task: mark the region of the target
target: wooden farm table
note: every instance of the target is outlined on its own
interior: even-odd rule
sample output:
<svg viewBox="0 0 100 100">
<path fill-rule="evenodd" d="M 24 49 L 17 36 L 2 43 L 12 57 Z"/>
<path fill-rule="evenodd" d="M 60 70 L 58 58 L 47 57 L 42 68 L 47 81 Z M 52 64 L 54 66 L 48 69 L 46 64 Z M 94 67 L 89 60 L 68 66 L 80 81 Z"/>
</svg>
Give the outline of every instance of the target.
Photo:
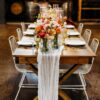
<svg viewBox="0 0 100 100">
<path fill-rule="evenodd" d="M 93 57 L 95 57 L 96 56 L 94 52 L 92 51 L 88 45 L 87 43 L 86 46 L 80 47 L 74 47 L 64 46 L 64 48 L 62 52 L 60 60 L 60 64 L 74 64 L 74 66 L 69 69 L 64 75 L 65 76 L 60 77 L 60 82 L 59 80 L 60 85 L 72 75 L 74 71 L 75 71 L 79 68 L 81 64 L 84 64 L 91 63 L 92 56 Z M 25 64 L 31 64 L 29 65 L 36 64 L 37 62 L 37 54 L 35 55 L 29 55 L 31 56 L 23 55 L 12 55 L 16 58 L 16 62 L 18 63 Z M 60 91 L 59 94 L 64 100 L 71 100 L 67 98 L 70 98 L 65 94 L 64 93 L 61 89 Z M 37 70 L 34 66 L 32 66 L 37 73 L 38 68 Z M 33 100 L 37 100 L 37 96 L 36 98 Z"/>
<path fill-rule="evenodd" d="M 65 76 L 60 77 L 60 82 L 59 80 L 60 85 L 72 75 L 73 73 L 74 72 L 81 66 L 79 65 L 91 63 L 92 56 L 93 57 L 97 56 L 95 54 L 91 49 L 87 43 L 85 46 L 77 47 L 75 47 L 64 45 L 64 50 L 63 48 L 62 53 L 60 59 L 60 64 L 74 64 L 74 66 L 69 69 L 64 75 Z M 32 65 L 37 63 L 37 52 L 36 54 L 28 55 L 14 54 L 12 55 L 16 58 L 16 62 L 22 64 L 28 64 Z M 69 100 L 67 95 L 65 95 L 63 91 L 60 90 L 59 95 L 65 100 Z M 37 69 L 33 66 L 36 71 L 39 70 Z M 34 100 L 35 100 L 38 98 L 36 97 Z M 79 37 L 83 39 L 81 36 Z M 68 36 L 67 38 L 69 38 Z"/>
</svg>

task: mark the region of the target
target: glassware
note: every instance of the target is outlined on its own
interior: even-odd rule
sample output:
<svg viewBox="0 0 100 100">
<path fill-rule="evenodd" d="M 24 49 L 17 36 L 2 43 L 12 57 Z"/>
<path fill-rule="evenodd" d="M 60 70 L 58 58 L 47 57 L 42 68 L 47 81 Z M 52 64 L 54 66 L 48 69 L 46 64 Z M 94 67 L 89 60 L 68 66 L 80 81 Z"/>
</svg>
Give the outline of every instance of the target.
<svg viewBox="0 0 100 100">
<path fill-rule="evenodd" d="M 42 41 L 42 46 L 41 51 L 43 52 L 47 52 L 48 50 L 48 39 L 47 38 L 43 38 Z"/>
<path fill-rule="evenodd" d="M 36 48 L 39 48 L 39 44 L 41 40 L 39 37 L 35 36 L 34 39 L 36 43 Z"/>
</svg>

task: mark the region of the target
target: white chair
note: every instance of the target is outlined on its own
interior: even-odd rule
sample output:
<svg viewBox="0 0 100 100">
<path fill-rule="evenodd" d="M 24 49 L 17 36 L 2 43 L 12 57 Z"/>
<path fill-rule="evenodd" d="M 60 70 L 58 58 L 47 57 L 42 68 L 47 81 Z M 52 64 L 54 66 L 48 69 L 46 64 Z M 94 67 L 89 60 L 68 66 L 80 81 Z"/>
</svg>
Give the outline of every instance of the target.
<svg viewBox="0 0 100 100">
<path fill-rule="evenodd" d="M 79 67 L 79 68 L 75 73 L 85 74 L 89 73 L 93 65 L 94 59 L 93 57 L 92 59 L 92 63 L 90 64 L 85 64 Z M 94 37 L 90 45 L 90 46 L 94 53 L 96 53 L 97 49 L 99 45 L 99 40 L 95 38 Z"/>
<path fill-rule="evenodd" d="M 13 59 L 14 65 L 17 71 L 23 74 L 21 79 L 19 83 L 19 88 L 15 98 L 15 100 L 17 100 L 17 98 L 21 88 L 35 88 L 36 84 L 25 84 L 23 83 L 26 75 L 28 73 L 32 73 L 32 78 L 35 79 L 33 78 L 38 76 L 35 74 L 33 69 L 30 65 L 26 64 L 17 64 L 15 60 L 16 60 L 14 56 L 13 57 Z M 9 40 L 9 42 L 12 54 L 12 56 L 17 48 L 18 48 L 18 45 L 17 44 L 14 36 L 10 36 L 8 40 Z M 24 52 L 24 51 L 23 50 L 23 52 Z M 27 78 L 27 80 L 28 80 L 28 79 Z"/>
<path fill-rule="evenodd" d="M 83 29 L 83 25 L 84 27 L 83 23 L 79 23 L 78 30 L 78 31 L 81 35 Z"/>
<path fill-rule="evenodd" d="M 83 89 L 86 91 L 86 83 L 84 77 L 84 75 L 89 73 L 90 72 L 93 65 L 94 59 L 94 58 L 93 56 L 91 63 L 92 64 L 84 64 L 79 67 L 74 73 L 74 74 L 78 74 L 80 78 L 82 85 L 73 85 L 67 86 L 67 88 L 72 89 L 80 89 L 78 90 Z M 95 38 L 93 38 L 92 43 L 91 41 L 90 47 L 93 51 L 95 54 L 99 45 L 99 40 Z M 64 70 L 66 69 L 61 70 L 62 73 L 64 73 L 69 69 Z M 70 68 L 72 65 L 67 66 Z M 67 67 L 65 64 L 65 69 Z M 87 97 L 88 99 L 88 96 Z"/>
<path fill-rule="evenodd" d="M 86 74 L 89 73 L 92 67 L 94 61 L 94 57 L 92 58 L 92 61 L 91 61 L 92 63 L 91 64 L 84 64 L 82 65 L 74 72 L 76 74 L 80 73 L 80 74 Z M 95 38 L 94 37 L 90 45 L 90 47 L 93 50 L 94 53 L 96 53 L 97 49 L 99 45 L 99 40 Z M 61 72 L 64 72 L 67 71 L 65 69 L 64 70 L 61 70 Z M 69 66 L 68 67 L 71 67 L 72 65 L 71 64 L 68 64 Z M 63 64 L 63 67 L 65 67 L 66 65 L 64 66 Z M 68 69 L 67 70 L 68 70 Z"/>
<path fill-rule="evenodd" d="M 19 42 L 22 38 L 23 34 L 23 33 L 20 28 L 17 28 L 16 30 Z"/>
<path fill-rule="evenodd" d="M 26 27 L 24 22 L 21 22 L 21 24 L 22 32 L 26 31 Z"/>
<path fill-rule="evenodd" d="M 91 35 L 91 30 L 90 29 L 86 29 L 84 32 L 83 37 L 87 44 L 88 42 L 89 44 L 89 42 Z"/>
</svg>

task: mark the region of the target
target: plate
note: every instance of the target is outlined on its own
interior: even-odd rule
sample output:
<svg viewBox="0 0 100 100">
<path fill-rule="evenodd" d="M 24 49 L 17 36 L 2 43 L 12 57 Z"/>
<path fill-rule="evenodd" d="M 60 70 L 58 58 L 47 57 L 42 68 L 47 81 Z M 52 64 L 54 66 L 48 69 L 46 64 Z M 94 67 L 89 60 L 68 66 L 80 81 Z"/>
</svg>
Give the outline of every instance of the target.
<svg viewBox="0 0 100 100">
<path fill-rule="evenodd" d="M 21 40 L 17 42 L 19 44 L 17 45 L 24 46 L 32 46 L 33 45 L 31 41 L 27 40 L 28 41 L 22 40 Z"/>
<path fill-rule="evenodd" d="M 36 24 L 31 24 L 27 27 L 30 29 L 33 28 L 33 30 L 36 26 Z"/>
<path fill-rule="evenodd" d="M 67 34 L 71 36 L 75 36 L 80 35 L 80 33 L 75 31 L 68 31 L 68 33 Z"/>
<path fill-rule="evenodd" d="M 63 27 L 71 29 L 75 28 L 75 26 L 73 25 L 66 25 Z"/>
<path fill-rule="evenodd" d="M 87 43 L 85 41 L 78 39 L 65 39 L 65 44 L 71 46 L 83 46 Z"/>
<path fill-rule="evenodd" d="M 35 30 L 33 29 L 28 29 L 22 33 L 25 35 L 34 35 L 35 34 Z"/>
</svg>

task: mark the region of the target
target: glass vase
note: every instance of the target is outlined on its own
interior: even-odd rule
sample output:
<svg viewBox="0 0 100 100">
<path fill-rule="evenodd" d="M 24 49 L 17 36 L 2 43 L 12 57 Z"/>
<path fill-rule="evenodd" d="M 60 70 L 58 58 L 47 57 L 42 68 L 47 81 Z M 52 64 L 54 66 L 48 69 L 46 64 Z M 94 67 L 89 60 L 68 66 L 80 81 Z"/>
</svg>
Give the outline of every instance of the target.
<svg viewBox="0 0 100 100">
<path fill-rule="evenodd" d="M 53 42 L 53 47 L 54 49 L 58 49 L 58 34 L 55 34 Z"/>
<path fill-rule="evenodd" d="M 42 39 L 43 43 L 42 41 L 43 45 L 42 43 L 42 50 L 41 48 L 42 52 L 47 52 L 48 50 L 48 39 L 46 38 L 44 38 Z"/>
</svg>

